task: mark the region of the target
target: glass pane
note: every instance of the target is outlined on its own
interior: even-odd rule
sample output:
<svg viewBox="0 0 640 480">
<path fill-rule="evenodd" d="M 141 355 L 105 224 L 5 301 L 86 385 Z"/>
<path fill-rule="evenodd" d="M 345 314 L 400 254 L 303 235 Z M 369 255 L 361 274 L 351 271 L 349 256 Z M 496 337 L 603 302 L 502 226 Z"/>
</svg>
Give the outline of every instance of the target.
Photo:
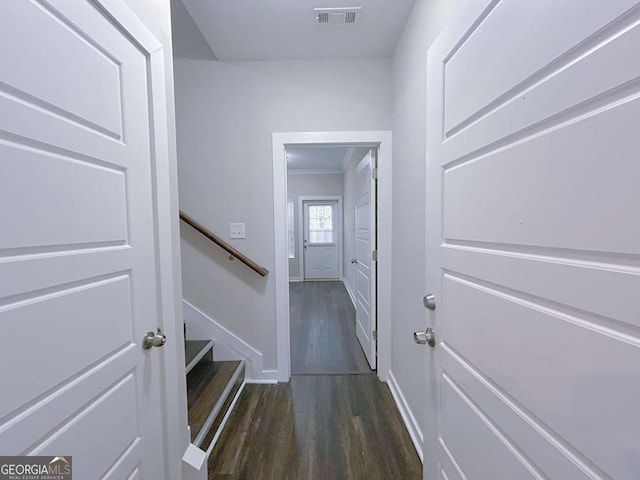
<svg viewBox="0 0 640 480">
<path fill-rule="evenodd" d="M 328 243 L 333 243 L 333 232 L 329 231 L 312 231 L 309 235 L 309 243 L 313 244 Z"/>
<path fill-rule="evenodd" d="M 309 225 L 309 238 L 308 240 L 310 244 L 329 243 L 333 243 L 333 205 L 308 205 Z"/>
</svg>

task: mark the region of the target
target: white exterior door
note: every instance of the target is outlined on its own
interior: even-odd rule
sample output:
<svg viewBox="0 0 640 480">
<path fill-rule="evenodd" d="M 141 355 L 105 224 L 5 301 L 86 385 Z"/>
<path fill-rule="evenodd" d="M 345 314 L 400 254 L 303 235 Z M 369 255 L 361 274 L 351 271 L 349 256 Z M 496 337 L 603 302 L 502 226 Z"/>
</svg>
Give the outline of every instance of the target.
<svg viewBox="0 0 640 480">
<path fill-rule="evenodd" d="M 122 14 L 133 15 L 123 2 L 105 2 L 106 7 L 82 0 L 42 2 L 21 0 L 0 2 L 0 220 L 0 379 L 0 454 L 73 456 L 73 478 L 164 478 L 163 416 L 161 407 L 162 351 L 141 349 L 142 335 L 160 325 L 153 188 L 154 156 L 151 149 L 149 60 L 131 34 L 115 21 Z"/>
<path fill-rule="evenodd" d="M 640 161 L 640 60 L 640 9 L 637 1 L 464 1 L 457 16 L 428 52 L 427 215 L 427 291 L 436 295 L 436 310 L 428 313 L 428 325 L 436 329 L 437 347 L 425 346 L 427 371 L 425 439 L 425 479 L 637 479 L 640 471 L 640 219 Z"/>
<path fill-rule="evenodd" d="M 375 166 L 374 150 L 370 150 L 358 164 L 356 170 L 356 212 L 355 216 L 356 244 L 356 333 L 371 368 L 375 370 L 377 362 L 377 344 L 375 336 L 376 324 L 376 263 L 373 259 L 373 253 L 376 249 L 376 181 L 373 177 L 372 171 Z"/>
<path fill-rule="evenodd" d="M 339 245 L 341 240 L 340 215 L 337 201 L 303 201 L 304 230 L 303 246 L 304 254 L 304 280 L 323 279 L 339 279 Z"/>
</svg>

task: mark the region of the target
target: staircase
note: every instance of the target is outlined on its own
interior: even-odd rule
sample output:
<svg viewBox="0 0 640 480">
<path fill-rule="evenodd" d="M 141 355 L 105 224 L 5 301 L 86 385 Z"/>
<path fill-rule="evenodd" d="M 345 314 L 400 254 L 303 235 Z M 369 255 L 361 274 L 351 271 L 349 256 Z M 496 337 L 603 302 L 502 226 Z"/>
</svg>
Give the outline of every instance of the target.
<svg viewBox="0 0 640 480">
<path fill-rule="evenodd" d="M 214 340 L 185 340 L 185 359 L 187 382 L 188 419 L 191 435 L 191 442 L 209 456 L 221 432 L 235 402 L 234 401 L 244 385 L 246 361 L 214 361 L 213 356 Z"/>
<path fill-rule="evenodd" d="M 262 358 L 262 354 L 184 299 L 183 300 L 184 312 L 185 364 L 187 383 L 188 422 L 190 431 L 191 441 L 183 457 L 183 478 L 190 480 L 205 480 L 207 476 L 207 461 L 245 383 L 245 372 L 249 361 L 252 378 L 255 378 L 255 372 L 264 372 Z M 237 259 L 263 278 L 269 273 L 267 269 L 261 266 L 243 254 L 188 215 L 180 210 L 180 219 L 216 245 L 227 252 L 230 260 Z M 214 360 L 213 355 L 214 342 L 211 338 L 220 339 L 218 355 L 229 360 L 225 361 Z M 191 335 L 187 337 L 187 323 Z"/>
</svg>

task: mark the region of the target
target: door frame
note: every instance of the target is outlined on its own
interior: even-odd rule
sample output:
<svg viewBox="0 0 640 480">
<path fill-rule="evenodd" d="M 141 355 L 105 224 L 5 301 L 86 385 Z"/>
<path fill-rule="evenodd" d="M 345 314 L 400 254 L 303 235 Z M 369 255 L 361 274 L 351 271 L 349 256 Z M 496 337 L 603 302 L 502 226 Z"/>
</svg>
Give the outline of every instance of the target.
<svg viewBox="0 0 640 480">
<path fill-rule="evenodd" d="M 272 134 L 273 162 L 274 224 L 275 262 L 274 276 L 276 299 L 277 371 L 277 381 L 288 382 L 291 374 L 289 309 L 289 276 L 287 246 L 287 179 L 286 148 L 294 146 L 337 145 L 353 145 L 370 146 L 378 149 L 378 220 L 377 224 L 378 252 L 378 309 L 377 313 L 378 331 L 378 377 L 384 381 L 388 381 L 391 364 L 391 275 L 392 185 L 392 131 L 277 132 Z"/>
<path fill-rule="evenodd" d="M 298 253 L 300 261 L 299 264 L 299 278 L 305 279 L 304 270 L 305 266 L 304 249 L 304 232 L 305 228 L 304 219 L 304 203 L 316 201 L 321 202 L 337 202 L 338 218 L 338 239 L 337 243 L 339 268 L 337 281 L 343 279 L 343 226 L 342 195 L 326 196 L 298 196 L 298 225 L 300 226 L 298 234 Z"/>
<path fill-rule="evenodd" d="M 161 398 L 163 417 L 163 459 L 166 478 L 181 479 L 183 470 L 182 459 L 190 443 L 188 432 L 186 385 L 186 377 L 184 373 L 184 349 L 182 319 L 182 291 L 179 241 L 177 155 L 174 142 L 169 141 L 170 134 L 175 137 L 170 100 L 173 96 L 172 72 L 166 73 L 170 67 L 171 53 L 166 51 L 162 43 L 136 13 L 123 0 L 92 0 L 103 12 L 132 37 L 146 58 L 150 99 L 149 104 L 149 122 L 152 168 L 154 222 L 154 233 L 157 251 L 156 257 L 159 325 L 167 337 L 167 342 L 160 352 L 162 373 Z"/>
</svg>

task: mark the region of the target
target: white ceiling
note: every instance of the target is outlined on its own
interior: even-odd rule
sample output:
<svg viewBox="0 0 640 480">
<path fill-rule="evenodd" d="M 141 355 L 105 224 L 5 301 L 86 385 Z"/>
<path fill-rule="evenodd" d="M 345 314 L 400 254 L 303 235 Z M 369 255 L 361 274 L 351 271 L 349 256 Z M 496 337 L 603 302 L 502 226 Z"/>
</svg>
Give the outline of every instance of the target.
<svg viewBox="0 0 640 480">
<path fill-rule="evenodd" d="M 244 60 L 274 60 L 297 59 L 390 57 L 415 0 L 182 0 L 186 8 L 216 57 L 221 61 Z M 315 19 L 314 7 L 349 7 L 362 6 L 355 24 L 318 24 Z M 180 29 L 180 24 L 173 26 Z"/>
<path fill-rule="evenodd" d="M 309 146 L 305 147 L 286 147 L 288 173 L 342 173 L 345 169 L 350 158 L 355 154 L 361 159 L 371 147 L 355 146 Z"/>
</svg>

